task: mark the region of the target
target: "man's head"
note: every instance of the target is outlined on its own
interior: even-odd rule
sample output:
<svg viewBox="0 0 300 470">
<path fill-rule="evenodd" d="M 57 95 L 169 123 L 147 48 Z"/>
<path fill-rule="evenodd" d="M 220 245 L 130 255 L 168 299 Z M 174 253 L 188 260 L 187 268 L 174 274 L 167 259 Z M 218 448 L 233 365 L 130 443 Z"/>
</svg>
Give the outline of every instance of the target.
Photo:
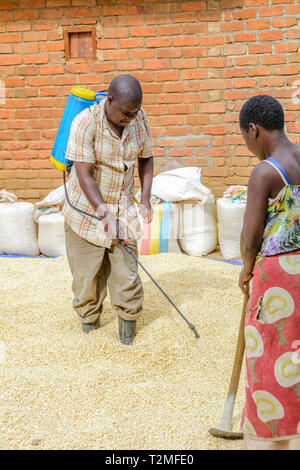
<svg viewBox="0 0 300 470">
<path fill-rule="evenodd" d="M 243 106 L 240 112 L 239 118 L 239 122 L 242 134 L 248 148 L 252 152 L 261 159 L 265 158 L 264 151 L 266 147 L 267 141 L 271 139 L 271 135 L 275 133 L 283 132 L 284 126 L 284 113 L 281 104 L 273 97 L 266 95 L 258 95 L 249 99 Z"/>
<path fill-rule="evenodd" d="M 115 126 L 123 127 L 129 124 L 131 120 L 135 118 L 142 105 L 142 90 L 139 81 L 134 77 L 130 75 L 119 75 L 112 80 L 109 86 L 107 101 L 106 112 L 108 120 Z"/>
</svg>

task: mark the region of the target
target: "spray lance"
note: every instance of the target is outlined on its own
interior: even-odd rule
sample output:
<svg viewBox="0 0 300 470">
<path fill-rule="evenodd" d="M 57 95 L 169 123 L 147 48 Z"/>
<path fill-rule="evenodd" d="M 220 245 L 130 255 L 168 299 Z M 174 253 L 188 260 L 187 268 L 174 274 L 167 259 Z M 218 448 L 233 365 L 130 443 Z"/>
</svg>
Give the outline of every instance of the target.
<svg viewBox="0 0 300 470">
<path fill-rule="evenodd" d="M 68 197 L 66 182 L 66 174 L 70 173 L 71 167 L 73 162 L 67 159 L 65 155 L 66 151 L 70 128 L 74 117 L 86 108 L 98 103 L 107 96 L 107 90 L 103 90 L 97 93 L 95 93 L 87 89 L 79 87 L 73 87 L 69 95 L 56 138 L 54 146 L 51 154 L 50 159 L 58 169 L 63 171 L 63 181 L 67 203 L 75 210 L 103 222 L 103 220 L 95 215 L 90 214 L 83 210 L 78 208 L 71 203 Z M 197 339 L 199 338 L 199 334 L 195 328 L 186 318 L 174 303 L 156 281 L 146 269 L 128 246 L 128 240 L 124 238 L 119 240 L 121 245 L 143 270 L 166 298 L 180 315 L 192 331 Z"/>
</svg>

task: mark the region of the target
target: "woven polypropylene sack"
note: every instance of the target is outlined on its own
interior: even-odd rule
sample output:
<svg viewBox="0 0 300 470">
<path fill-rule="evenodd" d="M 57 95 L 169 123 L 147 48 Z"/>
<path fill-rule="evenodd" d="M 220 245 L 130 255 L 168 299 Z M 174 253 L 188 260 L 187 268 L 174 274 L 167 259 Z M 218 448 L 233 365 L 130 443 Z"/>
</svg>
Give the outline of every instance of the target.
<svg viewBox="0 0 300 470">
<path fill-rule="evenodd" d="M 140 255 L 149 255 L 165 253 L 176 253 L 180 254 L 181 250 L 178 241 L 178 219 L 179 215 L 178 210 L 178 206 L 175 204 L 164 202 L 159 203 L 152 204 L 153 212 L 153 217 L 150 224 L 145 223 L 140 216 L 140 221 L 143 228 L 143 235 L 138 245 Z"/>
<path fill-rule="evenodd" d="M 246 207 L 246 203 L 247 187 L 231 187 L 224 193 L 223 197 L 217 200 L 218 235 L 221 254 L 226 259 L 236 259 L 241 257 L 240 248 L 240 237 L 243 225 L 244 214 Z"/>
<path fill-rule="evenodd" d="M 39 253 L 37 238 L 37 226 L 33 218 L 35 210 L 34 204 L 27 202 L 4 202 L 0 204 L 0 254 L 13 254 L 29 256 L 37 256 Z"/>
<path fill-rule="evenodd" d="M 192 256 L 204 256 L 215 250 L 217 243 L 217 227 L 214 209 L 214 203 L 213 198 L 210 198 L 204 202 L 187 201 L 176 203 L 180 209 L 179 226 L 179 244 L 183 252 Z"/>
<path fill-rule="evenodd" d="M 41 215 L 38 219 L 38 245 L 40 250 L 42 254 L 52 257 L 61 256 L 65 256 L 66 254 L 65 232 L 64 229 L 64 217 L 59 213 L 49 213 L 51 214 Z"/>
</svg>

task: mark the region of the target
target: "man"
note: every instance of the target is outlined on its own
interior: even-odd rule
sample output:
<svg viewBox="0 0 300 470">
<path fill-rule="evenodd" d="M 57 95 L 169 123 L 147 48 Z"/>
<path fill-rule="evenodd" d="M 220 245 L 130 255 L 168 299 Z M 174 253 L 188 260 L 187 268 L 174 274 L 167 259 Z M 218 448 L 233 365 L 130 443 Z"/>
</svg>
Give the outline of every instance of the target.
<svg viewBox="0 0 300 470">
<path fill-rule="evenodd" d="M 101 221 L 74 209 L 65 201 L 64 208 L 67 256 L 73 279 L 72 287 L 74 295 L 73 306 L 82 324 L 83 331 L 87 333 L 101 325 L 99 320 L 108 288 L 112 305 L 117 309 L 120 341 L 124 344 L 131 344 L 136 330 L 136 321 L 142 312 L 143 290 L 136 262 L 120 244 L 120 238 L 127 238 L 129 247 L 137 254 L 137 243 L 141 229 L 133 197 L 134 187 L 134 167 L 137 158 L 141 190 L 140 212 L 145 221 L 150 223 L 152 216 L 150 200 L 153 174 L 153 158 L 151 133 L 146 115 L 142 108 L 142 91 L 138 80 L 129 75 L 121 75 L 113 79 L 109 87 L 107 98 L 78 114 L 72 122 L 66 153 L 66 157 L 74 162 L 70 174 L 68 196 L 71 204 L 84 211 L 101 219 Z"/>
</svg>

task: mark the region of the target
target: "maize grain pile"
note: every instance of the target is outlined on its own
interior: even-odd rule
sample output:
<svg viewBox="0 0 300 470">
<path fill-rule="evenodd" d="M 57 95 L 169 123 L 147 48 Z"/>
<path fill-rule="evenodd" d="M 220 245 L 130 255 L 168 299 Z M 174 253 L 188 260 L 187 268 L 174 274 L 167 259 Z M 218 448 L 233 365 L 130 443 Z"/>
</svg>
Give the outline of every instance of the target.
<svg viewBox="0 0 300 470">
<path fill-rule="evenodd" d="M 102 450 L 145 449 L 191 450 L 196 449 L 244 449 L 243 441 L 231 441 L 215 438 L 208 433 L 208 428 L 217 426 L 222 413 L 231 374 L 243 299 L 237 284 L 240 267 L 209 259 L 173 254 L 140 257 L 141 261 L 201 335 L 198 341 L 183 320 L 144 273 L 140 271 L 145 291 L 144 312 L 137 325 L 137 335 L 132 346 L 121 345 L 118 336 L 116 315 L 107 298 L 101 318 L 101 328 L 88 334 L 84 333 L 72 307 L 71 277 L 66 258 L 48 259 L 28 259 L 0 258 L 1 303 L 0 332 L 1 359 L 0 364 L 0 449 L 98 449 Z M 233 418 L 233 430 L 238 432 L 244 397 L 244 371 L 243 367 Z"/>
</svg>

